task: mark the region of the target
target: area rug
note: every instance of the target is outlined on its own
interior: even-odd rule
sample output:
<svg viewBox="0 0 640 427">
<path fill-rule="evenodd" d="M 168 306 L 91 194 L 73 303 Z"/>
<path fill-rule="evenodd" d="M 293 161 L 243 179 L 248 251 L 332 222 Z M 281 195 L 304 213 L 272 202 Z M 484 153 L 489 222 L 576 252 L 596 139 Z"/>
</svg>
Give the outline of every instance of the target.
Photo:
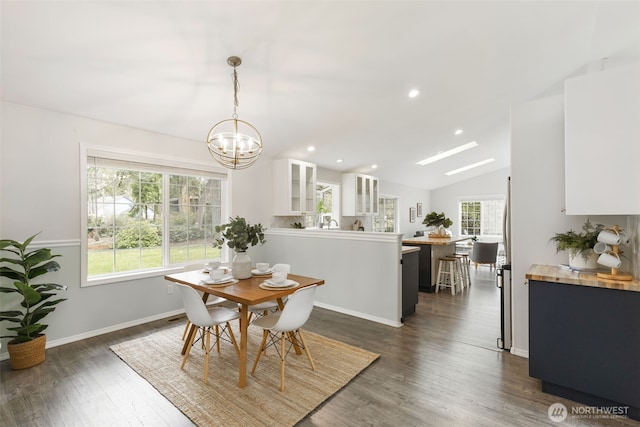
<svg viewBox="0 0 640 427">
<path fill-rule="evenodd" d="M 311 369 L 305 354 L 297 355 L 292 349 L 286 358 L 285 381 L 285 392 L 279 392 L 280 370 L 279 358 L 274 348 L 270 348 L 266 356 L 262 356 L 254 375 L 249 374 L 261 339 L 261 329 L 249 327 L 247 385 L 242 389 L 238 387 L 238 358 L 231 344 L 222 341 L 220 354 L 213 350 L 210 357 L 208 385 L 204 383 L 204 351 L 199 343 L 194 344 L 184 370 L 180 370 L 183 326 L 154 333 L 145 337 L 110 346 L 111 350 L 140 375 L 197 425 L 202 426 L 293 426 L 315 408 L 342 388 L 364 369 L 377 359 L 379 355 L 314 333 L 303 331 L 316 367 L 315 372 Z"/>
</svg>

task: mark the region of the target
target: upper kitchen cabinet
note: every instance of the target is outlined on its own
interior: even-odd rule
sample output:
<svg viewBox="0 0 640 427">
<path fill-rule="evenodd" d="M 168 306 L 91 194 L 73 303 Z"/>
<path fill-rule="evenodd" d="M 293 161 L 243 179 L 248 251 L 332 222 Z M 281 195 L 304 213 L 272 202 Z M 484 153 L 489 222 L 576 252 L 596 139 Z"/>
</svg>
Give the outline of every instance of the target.
<svg viewBox="0 0 640 427">
<path fill-rule="evenodd" d="M 273 171 L 273 207 L 275 216 L 296 216 L 315 213 L 316 203 L 316 165 L 311 163 L 290 159 L 280 159 L 274 160 Z"/>
<path fill-rule="evenodd" d="M 567 214 L 596 215 L 619 215 L 640 214 L 640 194 L 637 190 L 637 185 L 640 181 L 640 168 L 636 167 L 640 155 L 640 66 L 631 66 L 593 73 L 566 80 L 565 85 L 565 197 Z"/>
<path fill-rule="evenodd" d="M 374 215 L 378 214 L 378 179 L 372 176 L 354 173 L 342 174 L 342 187 L 341 191 L 342 197 L 342 216 L 355 216 Z"/>
</svg>

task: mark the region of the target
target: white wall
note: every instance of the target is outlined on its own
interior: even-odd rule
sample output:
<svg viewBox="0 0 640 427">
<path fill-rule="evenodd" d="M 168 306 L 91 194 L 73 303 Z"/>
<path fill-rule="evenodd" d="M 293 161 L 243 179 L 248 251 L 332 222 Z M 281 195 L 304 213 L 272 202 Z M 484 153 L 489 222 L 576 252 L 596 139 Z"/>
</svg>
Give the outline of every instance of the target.
<svg viewBox="0 0 640 427">
<path fill-rule="evenodd" d="M 42 230 L 35 243 L 48 247 L 64 256 L 59 259 L 62 269 L 51 276 L 52 281 L 70 286 L 62 296 L 67 298 L 46 321 L 50 325 L 47 334 L 49 344 L 56 345 L 182 312 L 182 303 L 177 293 L 168 294 L 166 282 L 162 276 L 80 288 L 80 176 L 80 142 L 175 158 L 179 160 L 203 163 L 210 157 L 204 143 L 65 114 L 2 101 L 0 113 L 1 137 L 0 154 L 0 237 L 21 240 Z M 242 215 L 252 223 L 259 222 L 268 227 L 272 221 L 272 159 L 264 155 L 249 169 L 230 172 L 231 216 Z M 401 227 L 408 227 L 408 206 L 420 201 L 428 207 L 428 192 L 381 182 L 381 192 L 401 196 Z M 11 299 L 4 296 L 0 302 L 2 309 L 11 306 Z M 250 248 L 249 254 L 258 256 L 267 248 Z M 326 180 L 341 175 L 333 171 L 325 171 Z M 4 335 L 7 325 L 4 321 L 0 326 L 0 335 Z M 7 357 L 5 352 L 0 354 L 0 359 Z"/>
<path fill-rule="evenodd" d="M 271 264 L 285 262 L 292 266 L 292 273 L 324 279 L 325 285 L 320 286 L 316 293 L 315 304 L 321 307 L 396 327 L 401 326 L 402 309 L 401 266 L 401 239 L 398 233 L 367 233 L 352 231 L 338 231 L 271 229 L 266 232 L 267 243 L 262 247 L 263 251 L 260 259 Z"/>
<path fill-rule="evenodd" d="M 431 204 L 430 192 L 427 190 L 409 187 L 386 181 L 380 181 L 379 185 L 380 187 L 379 192 L 381 195 L 398 196 L 398 204 L 399 226 L 398 232 L 403 234 L 406 237 L 413 237 L 415 231 L 425 229 L 421 223 L 424 218 L 424 214 L 428 212 Z M 415 208 L 418 203 L 422 203 L 423 217 L 417 217 L 414 223 L 409 222 L 409 208 Z"/>
<path fill-rule="evenodd" d="M 50 276 L 53 282 L 69 285 L 69 290 L 60 295 L 67 298 L 46 321 L 50 326 L 47 332 L 48 342 L 58 344 L 158 318 L 182 311 L 182 303 L 178 293 L 168 294 L 166 282 L 162 276 L 91 287 L 80 287 L 80 142 L 172 157 L 201 164 L 209 155 L 204 142 L 193 141 L 45 110 L 4 102 L 1 106 L 1 126 L 0 193 L 2 197 L 0 207 L 0 234 L 2 238 L 21 240 L 42 230 L 35 242 L 42 246 L 52 247 L 54 252 L 64 255 L 58 259 L 62 269 Z M 271 163 L 266 157 L 249 169 L 232 173 L 231 192 L 234 202 L 230 213 L 245 215 L 251 220 L 268 222 L 270 215 Z M 0 303 L 3 309 L 12 303 L 5 295 Z M 4 335 L 7 323 L 2 321 L 0 335 Z M 263 179 L 263 174 L 269 175 L 269 179 Z"/>
<path fill-rule="evenodd" d="M 509 167 L 495 171 L 431 191 L 431 210 L 439 212 L 444 212 L 454 223 L 451 231 L 455 234 L 461 234 L 459 220 L 459 200 L 461 196 L 474 196 L 505 195 L 507 186 L 507 179 L 510 171 Z"/>
<path fill-rule="evenodd" d="M 529 347 L 528 336 L 528 289 L 525 279 L 525 275 L 532 264 L 546 264 L 555 265 L 567 262 L 568 255 L 564 253 L 556 254 L 555 247 L 549 240 L 556 232 L 564 232 L 570 229 L 579 230 L 588 217 L 579 215 L 573 216 L 566 215 L 563 211 L 565 205 L 564 180 L 564 101 L 562 95 L 537 100 L 511 108 L 511 170 L 512 192 L 512 215 L 513 333 L 513 354 L 528 356 Z M 599 217 L 591 216 L 591 222 L 607 224 L 626 224 L 626 217 L 610 216 Z"/>
</svg>

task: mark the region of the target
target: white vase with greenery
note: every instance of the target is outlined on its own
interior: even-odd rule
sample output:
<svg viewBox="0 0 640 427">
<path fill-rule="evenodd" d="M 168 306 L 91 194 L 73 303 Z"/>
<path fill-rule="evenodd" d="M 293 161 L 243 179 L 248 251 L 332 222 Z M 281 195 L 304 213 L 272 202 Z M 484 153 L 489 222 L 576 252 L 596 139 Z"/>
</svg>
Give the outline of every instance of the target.
<svg viewBox="0 0 640 427">
<path fill-rule="evenodd" d="M 265 243 L 264 234 L 265 228 L 260 224 L 251 225 L 242 217 L 237 216 L 234 218 L 230 218 L 230 222 L 214 227 L 217 234 L 215 245 L 216 247 L 221 248 L 225 242 L 229 248 L 235 251 L 235 256 L 232 261 L 231 265 L 233 277 L 237 279 L 245 279 L 251 277 L 251 260 L 246 252 L 249 247 Z"/>
</svg>

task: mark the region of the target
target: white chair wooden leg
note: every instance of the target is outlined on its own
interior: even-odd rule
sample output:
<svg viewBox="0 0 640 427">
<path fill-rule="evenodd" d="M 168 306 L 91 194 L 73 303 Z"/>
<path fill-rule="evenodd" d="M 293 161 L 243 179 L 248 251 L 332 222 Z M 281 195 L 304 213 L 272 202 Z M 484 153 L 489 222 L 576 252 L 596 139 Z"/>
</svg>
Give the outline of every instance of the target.
<svg viewBox="0 0 640 427">
<path fill-rule="evenodd" d="M 236 352 L 239 357 L 240 353 L 239 348 L 230 324 L 231 323 L 227 322 L 227 328 L 229 335 L 230 338 L 234 346 Z"/>
<path fill-rule="evenodd" d="M 250 374 L 254 374 L 256 368 L 259 360 L 266 344 L 266 343 L 268 336 L 268 332 L 265 328 L 265 330 L 263 330 L 263 338 L 261 344 L 260 344 L 256 359 L 255 359 L 253 367 Z"/>
<path fill-rule="evenodd" d="M 188 319 L 184 329 L 182 337 L 182 341 L 184 341 L 190 326 L 191 326 L 191 323 Z"/>
<path fill-rule="evenodd" d="M 302 331 L 300 329 L 297 331 L 300 338 L 300 340 L 304 348 L 306 354 L 311 366 L 312 370 L 315 370 L 315 365 L 313 361 L 308 348 L 304 340 L 302 333 Z"/>
<path fill-rule="evenodd" d="M 191 348 L 195 339 L 196 333 L 196 331 L 195 330 L 190 339 L 189 345 L 188 345 L 181 365 L 181 369 L 183 369 L 187 359 L 189 356 Z"/>
<path fill-rule="evenodd" d="M 206 338 L 205 351 L 205 355 L 204 376 L 204 380 L 205 384 L 208 383 L 209 357 L 210 359 L 210 344 L 211 328 L 209 327 L 210 328 L 206 328 L 205 334 Z"/>
</svg>

